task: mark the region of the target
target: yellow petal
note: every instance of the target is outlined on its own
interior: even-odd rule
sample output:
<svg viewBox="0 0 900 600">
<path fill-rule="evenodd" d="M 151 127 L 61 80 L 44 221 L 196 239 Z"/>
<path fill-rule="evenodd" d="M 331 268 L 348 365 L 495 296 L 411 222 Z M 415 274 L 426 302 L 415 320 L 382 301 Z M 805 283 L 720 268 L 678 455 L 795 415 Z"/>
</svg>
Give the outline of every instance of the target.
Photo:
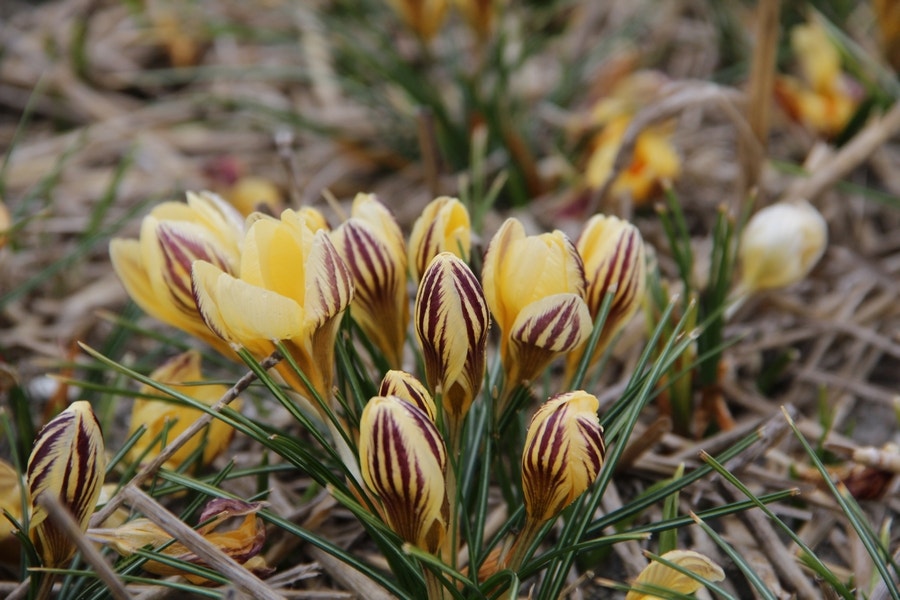
<svg viewBox="0 0 900 600">
<path fill-rule="evenodd" d="M 662 563 L 654 561 L 645 567 L 633 584 L 634 589 L 627 594 L 626 600 L 662 600 L 662 597 L 654 594 L 654 590 L 658 590 L 660 594 L 668 591 L 681 594 L 692 594 L 704 586 L 701 582 Z M 674 550 L 662 555 L 663 559 L 689 571 L 704 579 L 714 582 L 722 581 L 725 577 L 723 570 L 715 563 L 705 556 L 694 551 Z M 645 592 L 640 591 L 642 586 L 647 586 Z"/>
<path fill-rule="evenodd" d="M 471 227 L 468 211 L 458 199 L 444 196 L 436 199 L 429 203 L 415 222 L 410 235 L 409 252 L 409 266 L 413 278 L 416 282 L 425 271 L 433 258 L 442 252 L 451 252 L 465 261 L 469 260 L 471 241 Z"/>
<path fill-rule="evenodd" d="M 21 523 L 22 521 L 22 498 L 19 474 L 13 466 L 6 461 L 0 460 L 0 520 L 0 540 L 9 536 L 15 531 L 14 527 L 2 516 L 2 511 L 6 511 L 16 520 Z"/>
<path fill-rule="evenodd" d="M 354 292 L 352 275 L 326 233 L 320 230 L 315 233 L 307 262 L 305 318 L 307 326 L 315 328 L 340 314 L 349 306 Z"/>
<path fill-rule="evenodd" d="M 434 401 L 426 388 L 419 380 L 409 373 L 398 370 L 389 370 L 384 376 L 379 387 L 378 396 L 395 396 L 405 400 L 415 405 L 428 415 L 431 420 L 435 423 L 437 413 Z"/>
</svg>

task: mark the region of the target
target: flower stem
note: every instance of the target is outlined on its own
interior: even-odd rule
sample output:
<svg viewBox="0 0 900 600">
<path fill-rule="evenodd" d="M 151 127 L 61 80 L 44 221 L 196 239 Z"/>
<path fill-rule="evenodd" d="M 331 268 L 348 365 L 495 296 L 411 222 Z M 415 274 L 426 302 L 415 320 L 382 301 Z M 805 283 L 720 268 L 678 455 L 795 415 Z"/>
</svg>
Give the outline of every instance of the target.
<svg viewBox="0 0 900 600">
<path fill-rule="evenodd" d="M 512 571 L 517 571 L 523 563 L 527 553 L 540 530 L 542 523 L 528 516 L 526 519 L 524 527 L 517 537 L 516 541 L 511 551 L 510 556 L 506 563 L 505 567 Z"/>
<path fill-rule="evenodd" d="M 447 597 L 446 590 L 435 573 L 425 568 L 424 575 L 427 592 L 427 600 L 443 600 Z"/>
</svg>

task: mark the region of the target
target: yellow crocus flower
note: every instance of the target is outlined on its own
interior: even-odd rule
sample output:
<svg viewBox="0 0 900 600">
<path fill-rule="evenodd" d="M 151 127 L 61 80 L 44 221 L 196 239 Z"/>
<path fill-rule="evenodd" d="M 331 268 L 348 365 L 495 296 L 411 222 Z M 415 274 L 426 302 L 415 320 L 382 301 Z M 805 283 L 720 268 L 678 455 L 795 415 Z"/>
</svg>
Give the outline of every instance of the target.
<svg viewBox="0 0 900 600">
<path fill-rule="evenodd" d="M 388 209 L 371 194 L 358 194 L 354 200 L 350 219 L 332 232 L 331 239 L 353 276 L 354 294 L 350 309 L 352 316 L 362 331 L 382 352 L 392 367 L 401 366 L 409 318 L 409 302 L 406 271 L 407 261 L 405 243 L 401 229 Z"/>
<path fill-rule="evenodd" d="M 192 292 L 191 273 L 192 263 L 197 260 L 207 261 L 226 273 L 237 274 L 240 244 L 243 233 L 243 218 L 232 206 L 214 194 L 207 192 L 196 194 L 188 192 L 187 203 L 165 202 L 156 207 L 143 219 L 139 240 L 113 239 L 110 244 L 110 255 L 113 267 L 132 299 L 147 313 L 159 320 L 207 342 L 227 356 L 233 356 L 230 348 L 206 326 L 197 309 Z"/>
<path fill-rule="evenodd" d="M 342 313 L 350 304 L 353 293 L 352 275 L 324 230 L 312 231 L 300 213 L 286 209 L 279 219 L 262 216 L 251 225 L 245 237 L 238 279 L 211 262 L 195 261 L 193 269 L 194 294 L 201 315 L 211 330 L 235 347 L 244 347 L 259 360 L 274 352 L 276 341 L 283 341 L 291 356 L 312 384 L 311 390 L 284 360 L 276 368 L 290 386 L 311 400 L 317 395 L 324 400 L 331 397 L 335 341 Z"/>
<path fill-rule="evenodd" d="M 578 347 L 588 339 L 592 328 L 591 315 L 584 300 L 585 290 L 584 267 L 575 247 L 560 230 L 535 236 L 526 236 L 523 224 L 512 218 L 506 221 L 492 239 L 485 255 L 482 276 L 485 298 L 495 321 L 501 330 L 500 352 L 508 387 L 531 381 L 557 356 Z"/>
<path fill-rule="evenodd" d="M 128 457 L 135 461 L 145 454 L 145 460 L 150 460 L 162 450 L 164 439 L 157 439 L 165 428 L 165 441 L 170 442 L 204 414 L 198 409 L 161 399 L 140 397 L 135 399 L 132 409 L 129 436 L 141 426 L 146 428 L 145 434 L 131 447 Z M 201 369 L 201 355 L 196 351 L 192 350 L 174 357 L 155 370 L 150 377 L 180 393 L 211 406 L 225 394 L 229 388 L 221 384 L 192 385 L 203 380 Z M 206 433 L 200 432 L 177 450 L 164 466 L 170 469 L 176 469 L 205 442 L 200 463 L 207 465 L 227 448 L 234 432 L 230 426 L 215 418 L 207 428 Z M 148 385 L 143 385 L 140 391 L 140 395 L 151 395 L 160 393 Z M 229 405 L 236 410 L 240 408 L 240 399 L 236 399 Z"/>
<path fill-rule="evenodd" d="M 427 42 L 431 40 L 440 28 L 444 20 L 448 6 L 447 0 L 387 0 L 387 2 L 403 20 L 407 26 L 419 36 L 423 41 Z"/>
</svg>

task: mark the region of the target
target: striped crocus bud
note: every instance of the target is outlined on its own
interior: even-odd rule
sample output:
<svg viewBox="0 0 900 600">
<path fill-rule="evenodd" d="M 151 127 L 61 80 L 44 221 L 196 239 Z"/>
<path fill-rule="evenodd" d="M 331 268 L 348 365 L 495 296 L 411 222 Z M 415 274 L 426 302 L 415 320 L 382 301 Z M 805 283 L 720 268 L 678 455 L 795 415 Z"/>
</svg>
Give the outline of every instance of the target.
<svg viewBox="0 0 900 600">
<path fill-rule="evenodd" d="M 77 548 L 67 535 L 49 520 L 47 511 L 39 501 L 43 494 L 53 494 L 70 512 L 75 522 L 85 531 L 100 494 L 106 463 L 104 444 L 100 425 L 88 402 L 76 401 L 41 429 L 36 438 L 33 450 L 28 460 L 26 478 L 32 511 L 29 526 L 29 535 L 45 567 L 58 567 L 68 563 Z"/>
<path fill-rule="evenodd" d="M 339 254 L 349 268 L 353 278 L 354 294 L 350 307 L 351 314 L 363 333 L 384 355 L 390 365 L 396 367 L 401 364 L 409 317 L 409 301 L 407 289 L 407 258 L 404 238 L 400 228 L 390 211 L 372 194 L 358 194 L 353 202 L 352 217 L 331 233 L 331 238 Z"/>
<path fill-rule="evenodd" d="M 427 389 L 417 378 L 407 372 L 398 370 L 389 370 L 384 376 L 381 382 L 378 393 L 381 396 L 396 396 L 408 401 L 415 405 L 428 415 L 431 420 L 435 422 L 437 413 L 434 401 Z"/>
<path fill-rule="evenodd" d="M 541 523 L 556 516 L 590 487 L 597 476 L 603 463 L 605 447 L 597 413 L 600 404 L 596 397 L 583 391 L 574 391 L 552 397 L 535 413 L 528 430 L 522 460 L 522 473 L 525 504 L 528 519 L 536 523 Z"/>
<path fill-rule="evenodd" d="M 469 259 L 471 248 L 471 226 L 469 214 L 465 206 L 456 198 L 442 196 L 429 203 L 414 224 L 410 235 L 408 248 L 410 270 L 415 281 L 419 280 L 435 256 L 443 252 L 450 252 L 465 261 Z"/>
<path fill-rule="evenodd" d="M 359 451 L 362 477 L 367 486 L 381 501 L 385 521 L 401 538 L 429 552 L 435 553 L 440 547 L 446 534 L 448 507 L 445 485 L 445 476 L 447 464 L 446 448 L 437 428 L 424 412 L 411 403 L 396 396 L 378 396 L 371 399 L 362 413 L 360 425 Z"/>
<path fill-rule="evenodd" d="M 607 294 L 612 293 L 613 298 L 592 358 L 592 362 L 597 360 L 613 339 L 630 320 L 641 306 L 646 286 L 646 265 L 643 241 L 637 228 L 629 222 L 613 216 L 596 215 L 587 222 L 575 246 L 584 263 L 586 283 L 586 300 L 592 319 L 597 319 Z M 574 352 L 567 356 L 570 373 L 578 363 L 583 352 Z"/>
<path fill-rule="evenodd" d="M 481 286 L 465 262 L 448 252 L 437 255 L 425 272 L 417 293 L 415 311 L 416 332 L 423 351 L 427 380 L 432 390 L 441 395 L 441 407 L 452 431 L 456 432 L 481 387 L 486 367 L 486 345 L 490 322 L 490 315 Z"/>
</svg>

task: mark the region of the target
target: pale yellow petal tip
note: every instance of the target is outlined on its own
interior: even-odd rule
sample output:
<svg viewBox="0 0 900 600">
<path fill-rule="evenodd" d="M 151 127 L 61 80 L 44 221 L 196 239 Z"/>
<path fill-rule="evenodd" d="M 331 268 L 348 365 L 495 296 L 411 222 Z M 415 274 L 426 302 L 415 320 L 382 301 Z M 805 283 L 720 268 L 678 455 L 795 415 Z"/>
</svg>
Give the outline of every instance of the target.
<svg viewBox="0 0 900 600">
<path fill-rule="evenodd" d="M 656 600 L 667 591 L 682 594 L 691 594 L 703 587 L 703 583 L 696 578 L 690 576 L 660 562 L 653 561 L 642 571 L 634 582 L 632 590 L 627 593 L 626 600 Z M 662 559 L 694 574 L 698 577 L 713 582 L 718 582 L 725 579 L 725 574 L 721 567 L 707 557 L 694 551 L 686 550 L 674 550 L 662 555 Z"/>
</svg>

